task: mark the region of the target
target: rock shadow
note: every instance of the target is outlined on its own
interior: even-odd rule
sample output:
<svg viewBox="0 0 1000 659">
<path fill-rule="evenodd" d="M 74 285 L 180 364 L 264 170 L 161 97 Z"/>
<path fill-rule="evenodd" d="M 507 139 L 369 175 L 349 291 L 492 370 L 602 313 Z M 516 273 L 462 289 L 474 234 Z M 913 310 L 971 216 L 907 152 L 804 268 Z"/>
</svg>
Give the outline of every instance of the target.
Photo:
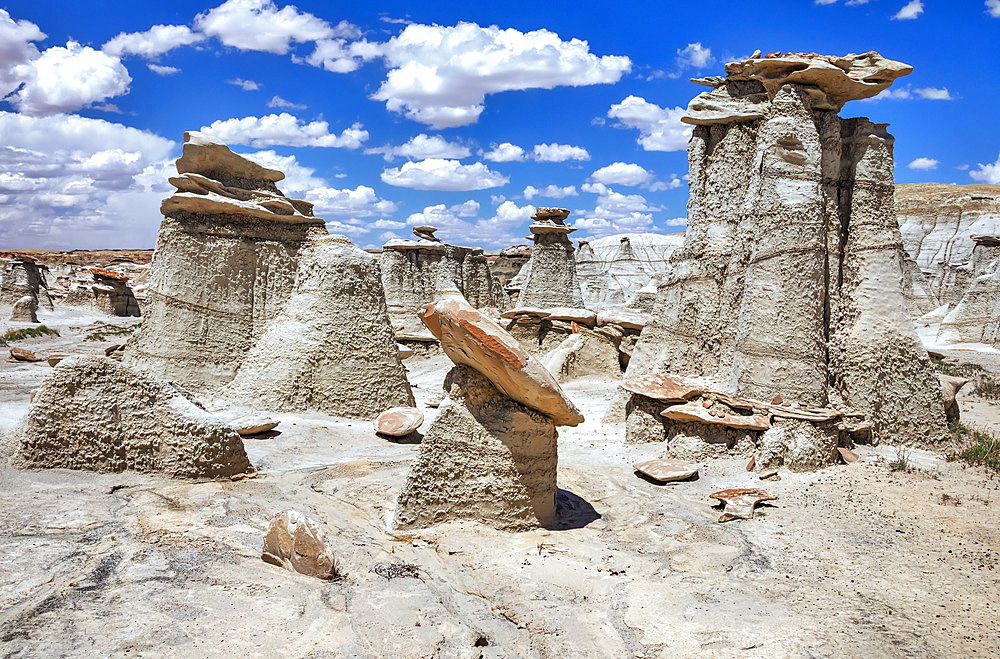
<svg viewBox="0 0 1000 659">
<path fill-rule="evenodd" d="M 544 527 L 550 530 L 567 530 L 583 528 L 592 522 L 601 518 L 601 516 L 590 503 L 576 494 L 559 488 L 556 495 L 556 519 Z"/>
<path fill-rule="evenodd" d="M 700 474 L 696 473 L 687 478 L 673 481 L 659 481 L 635 469 L 634 473 L 638 478 L 656 486 L 664 486 L 677 485 L 683 483 L 689 483 L 700 480 Z"/>
<path fill-rule="evenodd" d="M 397 444 L 420 444 L 425 436 L 418 431 L 416 431 L 404 436 L 393 436 L 376 433 L 378 437 Z"/>
</svg>

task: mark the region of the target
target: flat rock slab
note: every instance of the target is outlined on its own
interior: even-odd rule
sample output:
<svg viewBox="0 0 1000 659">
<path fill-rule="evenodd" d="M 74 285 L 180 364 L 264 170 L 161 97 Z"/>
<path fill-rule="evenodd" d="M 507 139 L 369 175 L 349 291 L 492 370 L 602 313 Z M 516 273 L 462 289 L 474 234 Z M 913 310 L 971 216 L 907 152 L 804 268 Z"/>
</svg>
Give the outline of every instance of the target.
<svg viewBox="0 0 1000 659">
<path fill-rule="evenodd" d="M 642 330 L 646 325 L 652 321 L 652 315 L 644 312 L 632 311 L 620 309 L 599 312 L 596 323 L 600 326 L 609 325 L 617 325 L 625 329 Z"/>
<path fill-rule="evenodd" d="M 550 315 L 550 310 L 533 307 L 516 307 L 501 313 L 501 318 L 506 319 L 512 319 L 521 316 L 533 316 L 541 318 L 544 318 Z"/>
<path fill-rule="evenodd" d="M 778 499 L 777 497 L 760 488 L 734 488 L 716 492 L 709 495 L 710 498 L 718 500 L 724 504 L 724 512 L 719 519 L 719 523 L 737 519 L 752 519 L 755 507 L 762 502 Z"/>
<path fill-rule="evenodd" d="M 858 461 L 859 457 L 856 453 L 846 448 L 838 447 L 837 450 L 841 458 L 848 464 L 853 463 Z"/>
<path fill-rule="evenodd" d="M 242 436 L 259 434 L 274 429 L 280 422 L 267 417 L 254 417 L 248 416 L 242 417 L 230 422 L 228 425 L 235 430 L 238 434 Z"/>
<path fill-rule="evenodd" d="M 627 391 L 656 400 L 672 403 L 683 403 L 698 395 L 705 393 L 705 388 L 684 378 L 667 374 L 652 374 L 641 376 L 632 377 L 623 381 L 620 386 Z"/>
<path fill-rule="evenodd" d="M 695 403 L 685 403 L 687 404 L 673 406 L 662 411 L 661 415 L 670 419 L 683 422 L 700 422 L 708 424 L 721 425 L 736 429 L 747 430 L 768 430 L 771 426 L 768 416 L 756 414 L 749 416 L 728 415 L 714 416 L 703 406 Z"/>
<path fill-rule="evenodd" d="M 21 362 L 37 362 L 42 361 L 43 358 L 37 355 L 33 352 L 22 348 L 12 347 L 10 350 L 10 355 L 13 360 Z"/>
<path fill-rule="evenodd" d="M 586 327 L 591 328 L 595 327 L 597 320 L 597 313 L 584 309 L 580 308 L 558 307 L 547 310 L 550 312 L 545 317 L 546 320 L 557 320 L 575 322 Z"/>
<path fill-rule="evenodd" d="M 654 459 L 638 463 L 633 465 L 635 470 L 655 480 L 662 482 L 669 482 L 685 480 L 698 474 L 698 467 L 684 461 L 668 459 Z"/>
<path fill-rule="evenodd" d="M 424 417 L 419 409 L 411 407 L 397 407 L 382 412 L 376 419 L 374 423 L 375 430 L 377 434 L 398 437 L 402 437 L 410 434 L 418 429 L 424 421 Z"/>
</svg>

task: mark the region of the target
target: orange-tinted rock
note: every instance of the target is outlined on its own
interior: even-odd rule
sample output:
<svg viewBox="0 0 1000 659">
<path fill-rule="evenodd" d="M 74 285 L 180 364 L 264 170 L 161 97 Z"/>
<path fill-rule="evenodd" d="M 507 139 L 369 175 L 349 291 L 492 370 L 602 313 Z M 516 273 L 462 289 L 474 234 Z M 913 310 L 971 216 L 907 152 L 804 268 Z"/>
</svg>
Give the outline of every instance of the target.
<svg viewBox="0 0 1000 659">
<path fill-rule="evenodd" d="M 54 366 L 56 365 L 65 358 L 69 356 L 69 355 L 61 353 L 53 353 L 48 356 L 47 361 L 50 366 Z"/>
<path fill-rule="evenodd" d="M 838 447 L 837 450 L 844 462 L 849 464 L 855 462 L 860 458 L 857 454 L 850 450 L 846 448 L 842 447 Z"/>
<path fill-rule="evenodd" d="M 655 480 L 662 482 L 670 482 L 688 479 L 698 474 L 698 467 L 680 460 L 664 459 L 654 459 L 634 464 L 633 466 L 635 470 Z"/>
<path fill-rule="evenodd" d="M 42 357 L 40 357 L 31 351 L 22 348 L 12 347 L 10 350 L 10 355 L 15 361 L 26 362 L 35 362 L 42 361 Z"/>
<path fill-rule="evenodd" d="M 261 559 L 268 563 L 309 576 L 324 579 L 329 579 L 338 576 L 335 558 L 328 547 L 322 531 L 316 522 L 298 511 L 288 510 L 276 515 L 271 521 L 265 538 Z"/>
<path fill-rule="evenodd" d="M 424 421 L 424 417 L 419 409 L 411 407 L 395 407 L 381 413 L 374 422 L 375 430 L 378 434 L 396 437 L 406 436 L 417 430 Z"/>
<path fill-rule="evenodd" d="M 724 504 L 724 511 L 718 522 L 724 522 L 736 519 L 752 519 L 754 509 L 759 503 L 777 499 L 777 497 L 759 488 L 735 488 L 720 491 L 710 494 L 710 498 L 718 500 Z"/>
<path fill-rule="evenodd" d="M 683 403 L 698 395 L 705 393 L 704 387 L 680 377 L 667 374 L 653 374 L 631 377 L 622 382 L 620 386 L 627 391 L 660 401 L 674 403 Z"/>
<path fill-rule="evenodd" d="M 572 402 L 567 399 L 553 376 L 512 337 L 506 330 L 459 298 L 452 297 L 424 306 L 419 314 L 423 322 L 439 341 L 445 353 L 455 363 L 469 366 L 483 375 L 499 390 L 508 397 L 549 417 L 554 424 L 575 426 L 585 419 Z"/>
<path fill-rule="evenodd" d="M 661 415 L 670 419 L 683 422 L 701 422 L 711 424 L 724 425 L 731 428 L 745 430 L 768 430 L 771 426 L 768 416 L 756 414 L 749 416 L 743 416 L 724 414 L 720 416 L 714 416 L 702 406 L 695 403 L 685 403 L 687 404 L 673 406 L 662 411 Z"/>
</svg>

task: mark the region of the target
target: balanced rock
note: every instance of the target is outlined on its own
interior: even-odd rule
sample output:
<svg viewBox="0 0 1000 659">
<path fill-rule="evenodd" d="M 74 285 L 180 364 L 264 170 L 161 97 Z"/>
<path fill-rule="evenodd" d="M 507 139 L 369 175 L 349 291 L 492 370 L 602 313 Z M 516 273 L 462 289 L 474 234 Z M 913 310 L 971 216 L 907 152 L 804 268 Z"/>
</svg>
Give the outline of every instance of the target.
<svg viewBox="0 0 1000 659">
<path fill-rule="evenodd" d="M 342 236 L 315 236 L 301 244 L 297 259 L 298 270 L 294 285 L 283 309 L 272 318 L 243 360 L 235 377 L 225 391 L 226 398 L 263 410 L 276 411 L 314 411 L 343 416 L 371 418 L 388 407 L 414 405 L 414 400 L 389 322 L 381 284 L 379 266 L 375 259 Z"/>
<path fill-rule="evenodd" d="M 39 323 L 37 315 L 38 305 L 37 298 L 30 295 L 24 295 L 14 305 L 9 320 L 13 322 Z"/>
<path fill-rule="evenodd" d="M 376 419 L 374 423 L 375 430 L 377 434 L 395 437 L 404 437 L 416 431 L 423 423 L 424 417 L 418 408 L 411 407 L 396 407 L 382 412 Z"/>
<path fill-rule="evenodd" d="M 966 378 L 961 378 L 938 373 L 938 376 L 941 386 L 945 407 L 946 416 L 949 422 L 960 420 L 960 409 L 957 400 L 957 394 L 970 380 Z"/>
<path fill-rule="evenodd" d="M 261 559 L 267 563 L 309 576 L 321 579 L 329 579 L 339 576 L 336 560 L 325 536 L 318 523 L 300 512 L 293 510 L 285 510 L 272 518 L 265 536 Z"/>
<path fill-rule="evenodd" d="M 569 214 L 569 210 L 554 208 L 538 208 L 529 229 L 533 236 L 534 243 L 529 260 L 522 271 L 526 274 L 517 301 L 517 306 L 543 308 L 562 307 L 581 308 L 585 306 L 576 273 L 576 265 L 573 247 L 567 235 L 575 229 L 563 223 Z"/>
<path fill-rule="evenodd" d="M 47 267 L 36 263 L 35 259 L 25 254 L 17 254 L 13 260 L 6 264 L 0 275 L 0 304 L 14 304 L 26 295 L 31 297 L 40 305 L 48 309 L 53 309 L 53 303 L 48 291 L 48 284 L 46 280 Z"/>
<path fill-rule="evenodd" d="M 659 482 L 671 482 L 689 479 L 698 474 L 698 467 L 680 460 L 662 459 L 654 459 L 634 464 L 633 469 Z"/>
<path fill-rule="evenodd" d="M 236 432 L 194 403 L 185 391 L 170 383 L 104 357 L 92 356 L 73 356 L 65 359 L 53 368 L 34 395 L 31 407 L 20 427 L 20 448 L 15 460 L 20 466 L 30 468 L 63 468 L 105 472 L 129 470 L 164 473 L 169 476 L 187 478 L 228 477 L 253 471 L 242 442 Z"/>
</svg>

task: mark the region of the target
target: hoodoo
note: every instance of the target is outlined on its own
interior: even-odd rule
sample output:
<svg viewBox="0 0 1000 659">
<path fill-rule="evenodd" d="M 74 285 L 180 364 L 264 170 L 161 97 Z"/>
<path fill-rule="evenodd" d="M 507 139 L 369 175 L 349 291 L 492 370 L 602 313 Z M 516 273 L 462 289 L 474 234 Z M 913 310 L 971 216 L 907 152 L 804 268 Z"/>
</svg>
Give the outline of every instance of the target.
<svg viewBox="0 0 1000 659">
<path fill-rule="evenodd" d="M 529 229 L 532 234 L 534 242 L 529 260 L 522 271 L 525 275 L 518 299 L 518 307 L 551 308 L 555 307 L 584 308 L 584 303 L 576 272 L 574 249 L 567 235 L 575 229 L 564 224 L 570 210 L 555 208 L 538 208 Z"/>
<path fill-rule="evenodd" d="M 841 416 L 862 412 L 873 429 L 875 442 L 936 444 L 947 436 L 940 386 L 911 321 L 902 290 L 903 248 L 893 206 L 893 139 L 885 127 L 863 118 L 842 119 L 837 113 L 846 101 L 874 96 L 912 68 L 871 53 L 841 57 L 796 53 L 752 58 L 726 65 L 727 76 L 694 80 L 713 89 L 693 99 L 682 121 L 696 126 L 689 146 L 690 186 L 687 235 L 658 288 L 653 322 L 646 326 L 631 358 L 627 378 L 651 374 L 697 375 L 721 394 L 708 403 L 714 420 L 748 413 L 776 418 L 789 447 L 817 434 L 800 428 L 803 414 L 776 414 L 766 401 L 819 410 L 812 416 L 828 424 L 839 415 L 823 411 L 833 406 Z M 663 439 L 689 445 L 693 439 L 732 446 L 744 437 L 760 445 L 760 435 L 744 424 L 683 421 L 641 395 L 631 394 L 628 425 L 632 440 Z M 808 463 L 831 461 L 837 438 L 823 425 L 821 459 L 810 454 Z M 840 430 L 861 427 L 860 422 L 841 422 Z M 769 434 L 769 454 L 779 438 Z M 811 453 L 799 447 L 788 452 Z"/>
</svg>

